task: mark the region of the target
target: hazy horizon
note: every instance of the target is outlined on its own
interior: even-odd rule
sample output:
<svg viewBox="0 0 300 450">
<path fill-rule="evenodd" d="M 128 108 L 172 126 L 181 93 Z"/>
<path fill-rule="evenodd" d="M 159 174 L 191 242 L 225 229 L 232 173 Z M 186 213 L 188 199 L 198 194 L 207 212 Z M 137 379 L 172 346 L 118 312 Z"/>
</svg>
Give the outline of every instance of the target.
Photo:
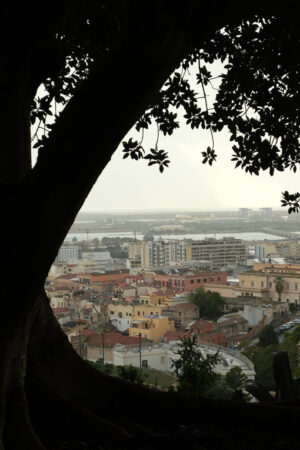
<svg viewBox="0 0 300 450">
<path fill-rule="evenodd" d="M 170 162 L 169 167 L 161 174 L 156 165 L 148 167 L 145 160 L 134 161 L 129 158 L 123 160 L 122 143 L 118 148 L 96 183 L 83 206 L 81 211 L 127 210 L 173 210 L 192 211 L 233 210 L 243 207 L 254 209 L 268 206 L 274 209 L 281 209 L 282 192 L 287 190 L 291 193 L 299 192 L 300 182 L 298 175 L 289 170 L 282 172 L 276 172 L 272 178 L 268 172 L 262 172 L 258 177 L 244 172 L 241 168 L 235 169 L 235 163 L 231 161 L 232 153 L 230 135 L 227 130 L 214 134 L 214 142 L 218 160 L 211 166 L 202 164 L 202 153 L 207 147 L 212 145 L 211 137 L 209 131 L 198 129 L 190 130 L 180 112 L 176 111 L 180 125 L 172 136 L 163 136 L 159 138 L 158 148 L 168 151 Z M 144 133 L 143 145 L 147 153 L 154 146 L 157 138 L 157 129 L 155 125 Z M 210 107 L 214 104 L 216 90 L 208 88 L 207 96 Z M 218 75 L 223 71 L 223 67 L 219 62 L 210 67 L 213 75 Z M 139 141 L 141 137 L 133 128 L 122 140 L 132 137 Z M 194 90 L 200 90 L 191 74 L 190 79 Z M 101 143 L 98 150 L 101 151 Z"/>
</svg>

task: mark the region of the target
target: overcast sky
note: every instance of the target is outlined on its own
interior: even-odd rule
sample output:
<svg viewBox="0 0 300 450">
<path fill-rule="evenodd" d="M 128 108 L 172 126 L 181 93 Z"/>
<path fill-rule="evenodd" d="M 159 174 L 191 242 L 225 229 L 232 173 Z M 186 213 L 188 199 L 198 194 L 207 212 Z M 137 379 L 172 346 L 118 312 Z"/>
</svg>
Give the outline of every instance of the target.
<svg viewBox="0 0 300 450">
<path fill-rule="evenodd" d="M 128 158 L 123 161 L 122 145 L 117 149 L 110 162 L 98 180 L 80 211 L 135 210 L 151 210 L 155 209 L 166 210 L 203 210 L 236 209 L 242 207 L 256 208 L 265 207 L 281 208 L 281 192 L 287 190 L 291 193 L 298 192 L 300 188 L 300 175 L 294 173 L 289 170 L 284 173 L 277 173 L 272 177 L 264 171 L 260 176 L 252 176 L 239 169 L 234 169 L 234 164 L 231 160 L 232 155 L 231 144 L 228 132 L 216 133 L 214 137 L 218 157 L 213 166 L 203 165 L 201 152 L 211 145 L 210 133 L 201 129 L 192 131 L 181 119 L 182 126 L 172 136 L 160 137 L 159 148 L 168 151 L 171 162 L 169 167 L 161 174 L 156 165 L 148 167 L 146 160 L 135 161 Z M 156 139 L 156 128 L 152 131 L 146 132 L 143 145 L 147 151 L 154 146 Z M 217 62 L 209 68 L 214 76 L 218 75 L 224 70 L 222 65 Z M 193 80 L 193 74 L 197 68 L 190 68 L 190 81 L 194 89 L 199 91 L 199 87 Z M 209 107 L 214 103 L 215 90 L 207 91 Z M 134 130 L 129 132 L 127 137 L 140 138 Z M 214 80 L 214 88 L 216 86 L 218 80 Z M 35 159 L 35 151 L 32 158 Z M 282 208 L 283 212 L 287 210 Z"/>
<path fill-rule="evenodd" d="M 234 162 L 230 162 L 232 153 L 228 134 L 224 132 L 215 135 L 215 145 L 218 155 L 218 160 L 212 167 L 201 163 L 202 157 L 201 152 L 211 143 L 209 134 L 202 130 L 192 130 L 183 124 L 181 128 L 175 132 L 173 136 L 161 139 L 159 147 L 168 150 L 171 162 L 170 166 L 161 174 L 156 165 L 148 167 L 146 161 L 137 161 L 129 159 L 122 160 L 121 145 L 98 180 L 82 208 L 82 211 L 87 211 L 153 209 L 190 209 L 203 210 L 226 209 L 244 207 L 256 208 L 269 206 L 275 208 L 280 208 L 281 192 L 286 189 L 293 193 L 300 189 L 300 176 L 288 170 L 284 173 L 277 173 L 272 177 L 264 171 L 259 177 L 250 175 L 239 169 L 234 169 Z M 146 136 L 145 147 L 152 147 L 156 136 Z M 134 131 L 127 136 L 134 135 Z"/>
<path fill-rule="evenodd" d="M 181 209 L 202 210 L 235 209 L 242 207 L 256 208 L 265 207 L 281 208 L 281 194 L 285 189 L 292 193 L 300 191 L 300 174 L 295 174 L 289 170 L 284 173 L 277 173 L 272 177 L 264 171 L 260 176 L 252 176 L 239 169 L 235 169 L 234 164 L 231 160 L 232 150 L 228 132 L 215 133 L 215 148 L 219 157 L 213 166 L 203 165 L 201 152 L 211 145 L 210 133 L 201 129 L 197 130 L 192 130 L 181 121 L 183 125 L 170 136 L 160 138 L 159 147 L 167 151 L 171 161 L 170 166 L 161 174 L 156 165 L 148 167 L 145 160 L 136 161 L 129 158 L 122 160 L 122 146 L 116 151 L 112 159 L 98 180 L 82 208 L 82 211 L 125 210 L 148 209 Z M 151 132 L 145 133 L 144 146 L 147 150 L 154 146 L 156 138 L 156 129 Z M 214 77 L 224 71 L 223 64 L 216 62 L 208 68 Z M 200 91 L 193 75 L 197 70 L 196 65 L 190 69 L 189 81 L 196 92 Z M 210 108 L 213 104 L 216 90 L 211 89 L 206 91 Z M 127 137 L 138 137 L 134 130 L 129 132 Z M 212 81 L 216 89 L 219 79 Z"/>
</svg>

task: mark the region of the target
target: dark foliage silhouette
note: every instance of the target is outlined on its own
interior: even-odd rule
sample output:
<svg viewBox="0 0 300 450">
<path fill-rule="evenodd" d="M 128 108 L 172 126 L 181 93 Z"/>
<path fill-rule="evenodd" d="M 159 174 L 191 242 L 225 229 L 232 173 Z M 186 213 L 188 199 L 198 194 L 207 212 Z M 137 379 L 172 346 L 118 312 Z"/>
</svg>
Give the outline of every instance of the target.
<svg viewBox="0 0 300 450">
<path fill-rule="evenodd" d="M 284 425 L 286 439 L 294 439 L 291 430 L 297 429 L 298 417 L 293 409 L 278 410 L 272 406 L 251 405 L 241 409 L 240 404 L 212 401 L 149 390 L 106 375 L 88 365 L 75 353 L 54 318 L 43 289 L 46 276 L 69 229 L 89 192 L 127 132 L 135 125 L 142 135 L 151 121 L 157 124 L 158 134 L 170 135 L 177 127 L 176 107 L 183 107 L 188 125 L 211 132 L 212 145 L 203 151 L 204 162 L 213 163 L 216 157 L 213 141 L 214 133 L 226 126 L 232 134 L 234 157 L 237 165 L 255 174 L 262 170 L 296 170 L 298 162 L 299 44 L 298 19 L 293 3 L 269 7 L 261 2 L 215 4 L 196 1 L 147 1 L 55 0 L 46 5 L 30 0 L 26 2 L 4 2 L 0 7 L 1 86 L 0 193 L 2 213 L 1 265 L 0 392 L 0 450 L 72 448 L 146 448 L 158 447 L 189 448 L 216 448 L 216 441 L 225 448 L 240 448 L 249 420 L 256 431 L 244 448 L 254 439 L 256 448 L 265 448 L 265 436 L 275 425 L 275 433 L 268 436 L 272 444 Z M 124 144 L 124 155 L 130 154 L 135 159 L 144 158 L 162 171 L 169 163 L 167 151 L 160 148 L 158 138 L 150 150 L 144 149 L 142 138 L 138 141 L 130 140 Z M 220 58 L 227 66 L 212 110 L 207 103 L 206 88 L 212 82 L 207 65 Z M 192 61 L 199 64 L 197 78 L 202 100 L 201 107 L 185 76 Z M 299 195 L 284 193 L 284 203 L 297 210 Z M 31 168 L 31 145 L 38 150 L 37 164 Z M 220 439 L 218 432 L 227 434 L 231 439 Z M 17 261 L 21 264 L 18 273 L 14 270 Z M 135 398 L 144 410 L 136 407 Z M 17 244 L 14 236 L 22 235 Z"/>
</svg>

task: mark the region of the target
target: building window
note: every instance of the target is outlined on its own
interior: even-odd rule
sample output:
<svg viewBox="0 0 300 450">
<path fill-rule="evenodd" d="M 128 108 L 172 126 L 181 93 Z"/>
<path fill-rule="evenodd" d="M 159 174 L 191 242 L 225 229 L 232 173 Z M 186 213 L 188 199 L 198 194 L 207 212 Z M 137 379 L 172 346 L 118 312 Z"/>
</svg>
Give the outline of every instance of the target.
<svg viewBox="0 0 300 450">
<path fill-rule="evenodd" d="M 264 288 L 264 282 L 262 280 L 261 284 L 261 288 Z"/>
<path fill-rule="evenodd" d="M 298 290 L 298 283 L 295 283 L 295 290 Z"/>
<path fill-rule="evenodd" d="M 287 303 L 289 303 L 289 298 L 286 299 Z"/>
<path fill-rule="evenodd" d="M 272 282 L 269 282 L 269 288 L 272 288 Z"/>
<path fill-rule="evenodd" d="M 153 315 L 153 311 L 152 310 L 150 314 Z"/>
<path fill-rule="evenodd" d="M 197 279 L 197 283 L 199 284 L 200 283 L 200 279 Z"/>
<path fill-rule="evenodd" d="M 222 280 L 220 279 L 222 278 L 218 277 L 218 281 Z"/>
<path fill-rule="evenodd" d="M 160 363 L 163 364 L 165 363 L 165 356 L 161 356 L 160 359 Z"/>
<path fill-rule="evenodd" d="M 213 282 L 214 280 L 214 278 L 211 278 L 210 281 Z"/>
<path fill-rule="evenodd" d="M 286 290 L 289 290 L 289 283 L 286 283 Z"/>
<path fill-rule="evenodd" d="M 179 317 L 181 317 L 182 313 L 180 311 L 179 313 Z"/>
<path fill-rule="evenodd" d="M 242 280 L 241 283 L 242 288 L 244 288 L 244 280 Z"/>
<path fill-rule="evenodd" d="M 144 368 L 148 368 L 148 361 L 146 360 L 142 360 L 142 367 Z"/>
<path fill-rule="evenodd" d="M 114 311 L 111 311 L 110 314 L 113 315 L 114 313 Z"/>
<path fill-rule="evenodd" d="M 193 284 L 194 284 L 194 280 L 190 280 L 190 283 Z"/>
<path fill-rule="evenodd" d="M 254 287 L 254 281 L 251 281 L 251 287 Z"/>
<path fill-rule="evenodd" d="M 182 286 L 184 286 L 184 280 L 182 280 Z"/>
<path fill-rule="evenodd" d="M 204 283 L 208 281 L 207 280 L 205 277 L 203 280 Z"/>
<path fill-rule="evenodd" d="M 138 316 L 140 316 L 140 311 L 136 312 L 138 313 Z"/>
</svg>

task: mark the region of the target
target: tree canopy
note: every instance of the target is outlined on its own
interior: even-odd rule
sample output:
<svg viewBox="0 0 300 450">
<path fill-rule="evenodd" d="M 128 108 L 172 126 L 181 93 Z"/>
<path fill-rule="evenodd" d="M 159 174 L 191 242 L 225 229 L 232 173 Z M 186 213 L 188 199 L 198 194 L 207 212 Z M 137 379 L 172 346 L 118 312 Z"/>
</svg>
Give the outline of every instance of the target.
<svg viewBox="0 0 300 450">
<path fill-rule="evenodd" d="M 199 348 L 195 337 L 187 338 L 181 340 L 180 346 L 176 353 L 178 355 L 178 359 L 174 359 L 172 365 L 177 376 L 178 382 L 177 390 L 182 393 L 194 395 L 198 396 L 205 395 L 208 390 L 213 387 L 217 379 L 217 375 L 214 369 L 219 360 L 218 353 L 211 355 L 208 354 L 204 356 Z"/>
<path fill-rule="evenodd" d="M 45 279 L 61 245 L 82 204 L 119 144 L 135 124 L 140 137 L 124 141 L 124 156 L 145 160 L 162 171 L 170 162 L 166 149 L 161 149 L 159 134 L 169 135 L 178 128 L 177 109 L 182 108 L 188 126 L 205 130 L 211 135 L 212 145 L 203 151 L 203 162 L 213 163 L 217 156 L 213 134 L 227 126 L 233 142 L 233 158 L 235 165 L 253 174 L 266 169 L 271 173 L 288 169 L 296 170 L 299 162 L 299 36 L 298 15 L 293 2 L 269 6 L 264 2 L 220 2 L 217 6 L 211 2 L 164 0 L 159 2 L 131 0 L 78 0 L 74 2 L 53 0 L 46 13 L 36 0 L 24 2 L 4 2 L 0 7 L 1 91 L 0 192 L 3 219 L 0 225 L 3 236 L 0 246 L 2 256 L 0 292 L 2 324 L 0 334 L 0 448 L 7 450 L 61 448 L 89 440 L 104 448 L 141 448 L 146 440 L 156 449 L 158 437 L 151 432 L 163 423 L 166 433 L 160 438 L 166 448 L 187 448 L 183 438 L 169 431 L 184 424 L 195 423 L 201 411 L 201 425 L 216 423 L 215 403 L 206 403 L 204 409 L 199 402 L 170 393 L 149 392 L 142 387 L 109 377 L 87 365 L 75 352 L 55 319 L 44 291 Z M 218 424 L 230 436 L 245 430 L 250 418 L 257 431 L 263 422 L 262 447 L 266 428 L 284 423 L 284 430 L 292 432 L 297 428 L 296 415 L 285 408 L 284 414 L 270 410 L 267 415 L 260 409 L 240 409 L 233 404 L 229 415 L 224 404 L 218 404 L 221 420 Z M 224 63 L 215 103 L 209 105 L 207 91 L 213 82 L 209 64 L 219 60 Z M 151 122 L 157 127 L 157 138 L 150 149 L 143 148 L 143 136 Z M 299 194 L 285 192 L 283 202 L 291 211 L 298 209 Z M 193 90 L 187 78 L 191 64 L 196 64 L 196 80 L 200 91 Z M 138 398 L 141 404 L 147 405 L 142 414 L 138 412 L 132 398 Z M 31 167 L 31 147 L 38 150 L 37 163 Z M 16 283 L 15 264 L 19 259 L 23 264 Z M 24 239 L 14 244 L 21 223 Z"/>
<path fill-rule="evenodd" d="M 205 291 L 203 288 L 199 288 L 196 292 L 191 292 L 188 297 L 189 301 L 195 304 L 199 309 L 199 317 L 209 319 L 215 320 L 223 314 L 223 309 L 225 304 L 225 300 L 221 296 L 219 293 L 209 291 Z"/>
<path fill-rule="evenodd" d="M 273 326 L 270 324 L 269 324 L 265 326 L 259 334 L 258 337 L 259 341 L 259 345 L 263 347 L 274 344 L 278 344 L 278 337 L 275 331 Z"/>
<path fill-rule="evenodd" d="M 274 282 L 275 280 L 275 289 L 278 294 L 279 298 L 278 296 L 279 301 L 281 301 L 281 295 L 283 291 L 284 287 L 284 279 L 280 276 L 276 276 Z"/>
</svg>

